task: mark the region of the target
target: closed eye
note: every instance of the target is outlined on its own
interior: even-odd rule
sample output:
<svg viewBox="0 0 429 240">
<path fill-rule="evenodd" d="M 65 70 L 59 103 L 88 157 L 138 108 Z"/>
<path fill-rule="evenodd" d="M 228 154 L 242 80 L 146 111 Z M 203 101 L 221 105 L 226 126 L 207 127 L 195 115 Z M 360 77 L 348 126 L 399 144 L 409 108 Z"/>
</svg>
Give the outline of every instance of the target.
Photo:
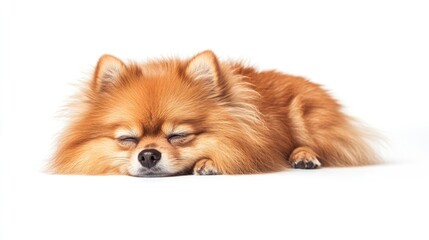
<svg viewBox="0 0 429 240">
<path fill-rule="evenodd" d="M 167 140 L 172 144 L 179 144 L 185 141 L 186 139 L 189 135 L 190 134 L 184 133 L 175 133 L 167 135 Z"/>
<path fill-rule="evenodd" d="M 118 138 L 118 141 L 121 143 L 125 144 L 132 143 L 137 144 L 138 142 L 138 138 L 130 136 L 122 136 Z"/>
</svg>

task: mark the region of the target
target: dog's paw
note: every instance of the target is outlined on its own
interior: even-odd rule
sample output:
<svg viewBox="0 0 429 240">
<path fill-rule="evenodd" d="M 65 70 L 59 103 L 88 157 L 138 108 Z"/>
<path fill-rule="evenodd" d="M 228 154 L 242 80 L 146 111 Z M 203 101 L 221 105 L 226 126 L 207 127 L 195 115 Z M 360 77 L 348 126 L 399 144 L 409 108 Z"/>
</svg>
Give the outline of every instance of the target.
<svg viewBox="0 0 429 240">
<path fill-rule="evenodd" d="M 221 173 L 215 166 L 213 161 L 208 159 L 204 159 L 197 162 L 194 167 L 193 172 L 194 175 L 220 175 Z"/>
<path fill-rule="evenodd" d="M 304 169 L 313 169 L 321 167 L 321 164 L 317 157 L 317 155 L 310 149 L 306 147 L 302 147 L 295 149 L 292 153 L 290 157 L 290 161 L 293 168 Z"/>
</svg>

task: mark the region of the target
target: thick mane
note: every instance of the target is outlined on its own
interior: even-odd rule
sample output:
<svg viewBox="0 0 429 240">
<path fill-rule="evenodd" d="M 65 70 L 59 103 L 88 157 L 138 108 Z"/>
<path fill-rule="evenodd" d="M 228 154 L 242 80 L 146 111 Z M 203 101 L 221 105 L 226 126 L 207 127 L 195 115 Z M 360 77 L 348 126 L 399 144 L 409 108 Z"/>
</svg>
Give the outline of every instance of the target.
<svg viewBox="0 0 429 240">
<path fill-rule="evenodd" d="M 261 95 L 254 89 L 252 84 L 244 80 L 244 79 L 248 77 L 238 73 L 237 68 L 232 66 L 228 64 L 224 64 L 222 67 L 222 71 L 223 77 L 227 78 L 228 87 L 227 96 L 225 96 L 226 101 L 220 101 L 219 104 L 237 121 L 246 129 L 246 132 L 253 132 L 257 129 L 254 129 L 255 126 L 260 126 L 264 127 L 265 123 L 263 119 L 259 110 L 256 105 L 259 100 L 260 102 Z"/>
</svg>

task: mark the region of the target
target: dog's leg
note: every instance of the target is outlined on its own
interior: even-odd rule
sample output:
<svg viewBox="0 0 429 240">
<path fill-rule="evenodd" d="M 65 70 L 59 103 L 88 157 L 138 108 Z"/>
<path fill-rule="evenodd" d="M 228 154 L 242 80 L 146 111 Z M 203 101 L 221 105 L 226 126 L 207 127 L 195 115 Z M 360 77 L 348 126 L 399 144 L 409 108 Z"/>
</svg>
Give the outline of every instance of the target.
<svg viewBox="0 0 429 240">
<path fill-rule="evenodd" d="M 193 172 L 194 175 L 218 175 L 222 174 L 215 165 L 213 160 L 207 159 L 202 159 L 197 162 L 194 167 Z"/>
<path fill-rule="evenodd" d="M 319 168 L 322 164 L 319 162 L 317 154 L 311 149 L 308 147 L 299 147 L 295 149 L 294 149 L 289 158 L 290 164 L 295 168 L 306 169 L 310 169 Z"/>
</svg>

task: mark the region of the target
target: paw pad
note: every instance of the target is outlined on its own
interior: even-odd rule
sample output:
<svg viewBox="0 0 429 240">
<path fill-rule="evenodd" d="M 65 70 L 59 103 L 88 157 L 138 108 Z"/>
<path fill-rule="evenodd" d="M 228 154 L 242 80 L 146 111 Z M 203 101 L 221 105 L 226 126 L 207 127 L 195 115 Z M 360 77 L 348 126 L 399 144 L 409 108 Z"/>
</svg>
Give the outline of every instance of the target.
<svg viewBox="0 0 429 240">
<path fill-rule="evenodd" d="M 299 169 L 315 169 L 320 167 L 321 166 L 320 162 L 316 159 L 309 159 L 305 160 L 299 160 L 293 163 L 293 167 Z"/>
</svg>

